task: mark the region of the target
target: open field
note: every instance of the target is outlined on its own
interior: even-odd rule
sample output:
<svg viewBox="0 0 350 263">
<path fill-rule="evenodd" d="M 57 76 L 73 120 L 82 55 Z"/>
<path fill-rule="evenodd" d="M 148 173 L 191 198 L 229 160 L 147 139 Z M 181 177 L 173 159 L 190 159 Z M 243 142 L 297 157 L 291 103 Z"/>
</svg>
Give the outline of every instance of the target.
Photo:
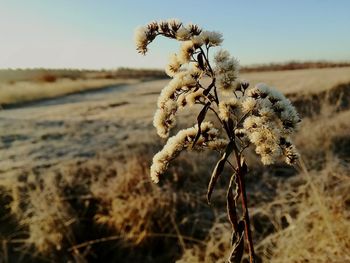
<svg viewBox="0 0 350 263">
<path fill-rule="evenodd" d="M 163 143 L 156 135 L 152 122 L 158 94 L 169 80 L 105 79 L 90 80 L 56 80 L 50 83 L 21 80 L 0 87 L 0 103 L 12 103 L 41 98 L 38 89 L 50 89 L 53 98 L 16 106 L 0 111 L 0 176 L 1 198 L 0 237 L 2 244 L 0 251 L 0 262 L 103 262 L 220 262 L 229 252 L 230 227 L 227 223 L 225 207 L 225 185 L 227 178 L 223 177 L 214 193 L 212 206 L 207 205 L 205 196 L 208 180 L 218 156 L 204 152 L 183 154 L 170 168 L 160 186 L 153 185 L 149 179 L 149 167 L 152 157 L 160 148 Z M 241 75 L 252 83 L 265 82 L 277 87 L 291 98 L 304 117 L 300 130 L 295 139 L 306 166 L 300 170 L 282 165 L 265 168 L 251 155 L 247 160 L 251 169 L 247 183 L 253 224 L 253 235 L 260 262 L 284 263 L 315 262 L 350 262 L 350 133 L 350 67 L 339 68 L 247 73 Z M 179 127 L 194 122 L 190 112 L 183 112 Z M 90 88 L 94 87 L 93 91 L 61 96 Z M 38 96 L 23 100 L 20 95 L 25 96 Z M 15 85 L 9 92 L 8 85 Z M 69 91 L 63 92 L 65 84 Z M 34 85 L 27 90 L 25 85 Z M 198 113 L 198 107 L 191 110 Z"/>
<path fill-rule="evenodd" d="M 123 68 L 116 70 L 103 71 L 73 70 L 51 70 L 39 69 L 17 70 L 0 70 L 0 104 L 4 107 L 14 104 L 43 99 L 53 98 L 70 94 L 86 91 L 98 89 L 115 85 L 135 83 L 139 81 L 153 79 L 159 79 L 166 78 L 165 74 L 158 70 L 147 70 L 141 69 L 139 70 Z"/>
<path fill-rule="evenodd" d="M 287 94 L 293 93 L 297 93 L 301 95 L 320 92 L 326 90 L 339 84 L 346 83 L 350 82 L 350 67 L 346 67 L 342 68 L 313 69 L 301 70 L 296 70 L 272 72 L 261 72 L 243 73 L 240 77 L 248 79 L 253 86 L 258 82 L 269 83 L 269 85 L 274 86 L 282 91 Z"/>
<path fill-rule="evenodd" d="M 63 70 L 0 70 L 0 105 L 5 106 L 20 103 L 48 98 L 53 98 L 79 92 L 98 89 L 114 85 L 133 83 L 146 80 L 167 78 L 161 71 L 153 70 L 140 70 L 121 69 L 114 71 L 85 71 Z M 288 93 L 308 93 L 322 91 L 339 84 L 350 82 L 350 67 L 344 67 L 337 68 L 317 68 L 288 70 L 265 72 L 255 72 L 243 73 L 241 77 L 249 80 L 253 86 L 259 82 L 269 83 Z"/>
<path fill-rule="evenodd" d="M 107 79 L 79 80 L 61 79 L 52 83 L 50 82 L 38 83 L 30 81 L 26 81 L 16 82 L 15 84 L 7 85 L 0 85 L 0 105 L 3 105 L 3 107 L 14 104 L 38 100 L 43 99 L 53 98 L 69 94 L 98 89 L 114 85 L 123 84 L 134 83 L 138 80 L 115 80 Z"/>
</svg>

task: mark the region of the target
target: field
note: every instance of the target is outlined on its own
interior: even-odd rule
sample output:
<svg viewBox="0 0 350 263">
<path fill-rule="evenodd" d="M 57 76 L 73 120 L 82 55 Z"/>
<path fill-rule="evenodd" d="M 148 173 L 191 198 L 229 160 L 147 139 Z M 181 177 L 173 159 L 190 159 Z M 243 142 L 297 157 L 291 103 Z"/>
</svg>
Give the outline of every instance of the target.
<svg viewBox="0 0 350 263">
<path fill-rule="evenodd" d="M 152 124 L 158 93 L 170 81 L 152 73 L 133 75 L 125 72 L 113 73 L 76 72 L 73 76 L 63 72 L 50 77 L 48 73 L 22 73 L 20 78 L 4 77 L 0 85 L 0 103 L 4 108 L 0 113 L 0 185 L 1 189 L 0 262 L 224 262 L 229 252 L 230 226 L 227 222 L 225 206 L 225 186 L 229 178 L 222 177 L 214 194 L 212 206 L 207 205 L 205 194 L 210 175 L 218 156 L 206 152 L 182 154 L 170 167 L 160 186 L 150 183 L 149 168 L 153 156 L 165 142 L 157 138 Z M 337 68 L 305 69 L 265 72 L 246 72 L 241 75 L 252 83 L 265 82 L 278 88 L 293 101 L 304 118 L 295 140 L 305 165 L 301 170 L 281 165 L 264 168 L 251 153 L 247 161 L 251 170 L 247 179 L 249 205 L 252 218 L 254 242 L 260 262 L 340 262 L 350 262 L 350 122 L 350 67 Z M 194 120 L 192 113 L 199 113 L 195 106 L 190 112 L 181 112 L 183 117 L 178 126 L 192 125 Z"/>
<path fill-rule="evenodd" d="M 99 71 L 85 70 L 62 70 L 32 69 L 24 70 L 20 69 L 16 70 L 0 70 L 0 105 L 7 107 L 13 104 L 24 103 L 30 101 L 52 98 L 85 91 L 96 90 L 114 85 L 135 83 L 139 81 L 153 79 L 160 79 L 165 78 L 165 73 L 158 70 L 132 70 L 125 68 L 121 68 L 116 70 L 103 70 Z"/>
</svg>

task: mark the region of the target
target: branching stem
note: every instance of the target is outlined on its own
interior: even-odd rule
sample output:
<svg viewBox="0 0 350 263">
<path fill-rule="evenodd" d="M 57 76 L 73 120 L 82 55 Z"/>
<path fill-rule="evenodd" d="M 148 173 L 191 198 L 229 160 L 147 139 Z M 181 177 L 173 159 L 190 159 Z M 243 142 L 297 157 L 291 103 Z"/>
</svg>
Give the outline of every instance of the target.
<svg viewBox="0 0 350 263">
<path fill-rule="evenodd" d="M 250 224 L 250 219 L 249 215 L 247 197 L 245 185 L 245 176 L 247 172 L 247 167 L 242 168 L 241 156 L 241 152 L 238 148 L 236 144 L 235 139 L 234 132 L 230 130 L 229 124 L 225 121 L 221 121 L 216 111 L 212 107 L 208 108 L 213 111 L 222 124 L 225 131 L 226 131 L 227 135 L 231 142 L 233 142 L 234 148 L 234 153 L 237 164 L 237 169 L 230 163 L 229 163 L 232 168 L 236 173 L 241 200 L 242 204 L 243 212 L 244 230 L 246 239 L 248 243 L 249 253 L 250 259 L 250 263 L 255 263 L 255 255 L 253 242 L 251 229 Z M 216 88 L 214 75 L 212 77 L 214 82 L 214 86 L 213 88 L 214 92 L 213 96 L 217 106 L 219 103 L 219 99 Z M 208 57 L 208 47 L 207 50 L 207 56 L 204 52 L 202 48 L 200 49 L 207 63 L 210 73 L 215 74 L 214 73 L 210 65 Z M 235 232 L 236 231 L 235 226 L 236 228 L 238 222 L 231 222 L 233 226 Z M 234 202 L 229 197 L 226 202 Z M 246 115 L 238 122 L 240 123 L 247 115 Z M 227 203 L 228 208 L 229 207 L 230 203 Z M 230 185 L 228 191 L 230 191 Z"/>
</svg>

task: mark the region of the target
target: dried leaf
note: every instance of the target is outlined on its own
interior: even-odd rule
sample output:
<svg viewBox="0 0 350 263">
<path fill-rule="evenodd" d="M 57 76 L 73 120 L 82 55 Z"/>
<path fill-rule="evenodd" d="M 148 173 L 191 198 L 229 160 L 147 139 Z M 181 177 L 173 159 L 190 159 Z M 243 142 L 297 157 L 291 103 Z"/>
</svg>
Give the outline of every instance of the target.
<svg viewBox="0 0 350 263">
<path fill-rule="evenodd" d="M 217 163 L 212 173 L 210 181 L 208 186 L 207 195 L 207 200 L 210 205 L 210 199 L 216 183 L 218 179 L 224 168 L 225 162 L 226 164 L 227 159 L 232 152 L 234 148 L 234 146 L 233 148 L 234 142 L 231 141 L 226 147 L 226 148 L 225 152 Z"/>
<path fill-rule="evenodd" d="M 244 222 L 241 220 L 239 223 L 238 227 L 238 231 L 233 233 L 232 238 L 232 245 L 233 247 L 229 260 L 230 263 L 240 263 L 243 255 L 244 249 Z"/>
<path fill-rule="evenodd" d="M 228 122 L 228 127 L 230 131 L 234 130 L 234 123 L 232 119 L 230 118 L 229 117 L 227 124 Z"/>
<path fill-rule="evenodd" d="M 243 255 L 244 247 L 244 239 L 242 234 L 241 236 L 237 243 L 235 243 L 230 256 L 229 262 L 232 263 L 240 263 Z"/>
<path fill-rule="evenodd" d="M 205 118 L 207 112 L 209 107 L 210 107 L 211 103 L 212 102 L 207 102 L 207 103 L 203 108 L 197 117 L 198 131 L 192 145 L 192 149 L 194 147 L 199 138 L 201 134 L 201 124 Z"/>
<path fill-rule="evenodd" d="M 231 176 L 230 184 L 227 193 L 227 213 L 230 221 L 233 228 L 234 232 L 238 231 L 238 224 L 236 206 L 236 202 L 235 198 L 236 198 L 233 193 L 233 184 L 235 176 L 235 174 Z"/>
<path fill-rule="evenodd" d="M 200 69 L 204 71 L 205 69 L 203 57 L 203 55 L 204 54 L 200 53 L 197 55 L 197 59 L 198 63 Z"/>
<path fill-rule="evenodd" d="M 248 167 L 244 159 L 244 157 L 242 157 L 241 160 L 241 171 L 242 175 L 246 175 L 248 172 Z"/>
</svg>

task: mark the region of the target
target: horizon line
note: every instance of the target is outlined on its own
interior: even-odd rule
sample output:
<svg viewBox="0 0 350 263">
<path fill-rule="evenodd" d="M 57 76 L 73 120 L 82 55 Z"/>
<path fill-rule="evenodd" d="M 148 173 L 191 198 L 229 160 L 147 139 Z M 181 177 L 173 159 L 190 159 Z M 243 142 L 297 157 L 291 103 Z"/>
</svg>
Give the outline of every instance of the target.
<svg viewBox="0 0 350 263">
<path fill-rule="evenodd" d="M 91 71 L 107 71 L 123 69 L 142 70 L 164 70 L 164 68 L 156 67 L 130 67 L 126 66 L 108 67 L 104 68 L 104 67 L 97 68 L 71 67 L 49 67 L 51 66 L 45 67 L 41 66 L 37 67 L 0 67 L 0 70 L 68 70 Z M 350 67 L 350 59 L 340 60 L 331 60 L 321 59 L 319 60 L 288 60 L 279 62 L 257 63 L 253 63 L 245 65 L 241 65 L 241 69 L 248 68 L 261 67 L 268 66 L 281 65 L 279 66 L 287 65 L 292 63 L 301 64 L 313 63 L 315 64 L 320 63 L 333 64 L 342 64 Z"/>
</svg>

